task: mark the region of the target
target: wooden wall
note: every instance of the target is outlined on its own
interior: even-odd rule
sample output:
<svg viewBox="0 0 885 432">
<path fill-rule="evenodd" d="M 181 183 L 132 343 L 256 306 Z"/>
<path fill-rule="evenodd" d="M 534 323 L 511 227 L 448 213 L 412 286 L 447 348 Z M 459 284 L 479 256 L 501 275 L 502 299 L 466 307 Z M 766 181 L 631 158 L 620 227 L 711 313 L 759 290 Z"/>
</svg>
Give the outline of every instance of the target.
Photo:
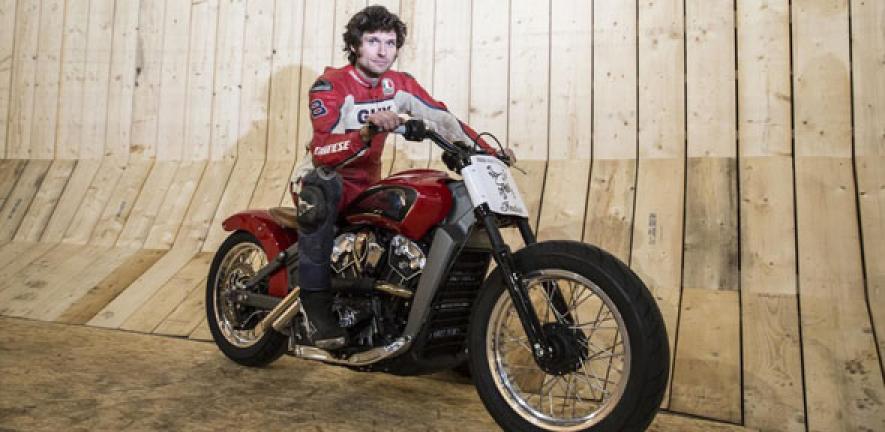
<svg viewBox="0 0 885 432">
<path fill-rule="evenodd" d="M 456 115 L 515 149 L 524 172 L 518 179 L 541 239 L 568 238 L 598 244 L 628 262 L 654 293 L 664 315 L 672 346 L 673 372 L 665 409 L 770 430 L 885 430 L 883 371 L 885 343 L 885 24 L 885 2 L 874 0 L 652 0 L 637 2 L 590 0 L 379 0 L 409 23 L 410 35 L 395 67 L 411 72 Z M 224 238 L 219 221 L 236 210 L 285 203 L 285 184 L 310 135 L 306 90 L 325 66 L 345 64 L 340 37 L 344 23 L 367 0 L 165 0 L 0 0 L 0 283 L 0 314 L 205 338 L 200 322 L 202 283 L 211 253 Z M 390 139 L 384 157 L 386 170 L 439 165 L 437 148 Z"/>
</svg>

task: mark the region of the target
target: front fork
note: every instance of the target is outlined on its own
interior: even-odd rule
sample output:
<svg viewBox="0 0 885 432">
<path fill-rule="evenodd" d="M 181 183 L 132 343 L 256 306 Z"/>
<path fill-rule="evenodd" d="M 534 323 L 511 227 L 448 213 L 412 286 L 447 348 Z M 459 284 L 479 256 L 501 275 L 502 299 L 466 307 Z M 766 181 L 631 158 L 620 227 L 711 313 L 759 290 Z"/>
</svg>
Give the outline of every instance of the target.
<svg viewBox="0 0 885 432">
<path fill-rule="evenodd" d="M 476 208 L 477 218 L 483 221 L 492 246 L 492 254 L 503 275 L 510 296 L 530 343 L 536 362 L 543 362 L 554 354 L 552 348 L 547 339 L 541 323 L 529 297 L 523 276 L 516 268 L 510 248 L 504 240 L 498 227 L 495 214 L 490 211 L 486 203 Z M 568 324 L 573 324 L 572 318 L 568 310 L 567 303 L 554 282 L 544 283 L 543 288 L 547 296 L 561 320 Z M 516 223 L 526 246 L 536 243 L 536 238 L 526 218 L 519 218 Z"/>
</svg>

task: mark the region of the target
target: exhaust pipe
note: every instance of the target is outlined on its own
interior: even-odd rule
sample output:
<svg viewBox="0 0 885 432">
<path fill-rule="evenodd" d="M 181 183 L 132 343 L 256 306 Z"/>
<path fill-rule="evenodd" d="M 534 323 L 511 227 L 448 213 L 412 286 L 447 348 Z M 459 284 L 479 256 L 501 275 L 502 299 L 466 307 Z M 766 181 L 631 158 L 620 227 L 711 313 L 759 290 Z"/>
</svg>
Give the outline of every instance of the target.
<svg viewBox="0 0 885 432">
<path fill-rule="evenodd" d="M 300 288 L 296 286 L 293 290 L 276 305 L 255 328 L 259 334 L 257 336 L 262 337 L 266 332 L 272 328 L 282 333 L 286 326 L 300 309 Z"/>
</svg>

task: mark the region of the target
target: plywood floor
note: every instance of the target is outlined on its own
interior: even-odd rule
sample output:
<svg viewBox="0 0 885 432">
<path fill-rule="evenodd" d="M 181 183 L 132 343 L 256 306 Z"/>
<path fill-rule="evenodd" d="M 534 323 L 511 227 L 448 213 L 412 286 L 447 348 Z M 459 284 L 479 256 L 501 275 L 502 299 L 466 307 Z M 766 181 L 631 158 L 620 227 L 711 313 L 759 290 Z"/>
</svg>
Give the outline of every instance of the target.
<svg viewBox="0 0 885 432">
<path fill-rule="evenodd" d="M 241 367 L 227 360 L 211 343 L 88 327 L 1 317 L 0 327 L 0 400 L 0 430 L 310 430 L 361 431 L 390 430 L 485 431 L 498 429 L 476 396 L 472 385 L 452 372 L 422 377 L 396 377 L 378 373 L 361 373 L 286 356 L 263 370 Z M 658 432 L 747 431 L 752 429 L 661 413 L 649 430 Z"/>
</svg>

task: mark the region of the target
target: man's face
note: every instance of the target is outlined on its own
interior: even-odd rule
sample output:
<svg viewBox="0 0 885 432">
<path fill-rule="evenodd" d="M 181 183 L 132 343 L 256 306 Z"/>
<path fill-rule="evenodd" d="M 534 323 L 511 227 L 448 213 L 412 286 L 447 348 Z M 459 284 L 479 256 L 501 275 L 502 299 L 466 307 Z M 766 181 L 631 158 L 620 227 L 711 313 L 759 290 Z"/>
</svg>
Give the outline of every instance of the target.
<svg viewBox="0 0 885 432">
<path fill-rule="evenodd" d="M 360 69 L 368 76 L 374 78 L 378 77 L 389 69 L 392 65 L 397 55 L 397 42 L 396 33 L 392 31 L 376 31 L 362 34 L 361 45 L 358 49 L 357 54 L 356 66 Z"/>
</svg>

